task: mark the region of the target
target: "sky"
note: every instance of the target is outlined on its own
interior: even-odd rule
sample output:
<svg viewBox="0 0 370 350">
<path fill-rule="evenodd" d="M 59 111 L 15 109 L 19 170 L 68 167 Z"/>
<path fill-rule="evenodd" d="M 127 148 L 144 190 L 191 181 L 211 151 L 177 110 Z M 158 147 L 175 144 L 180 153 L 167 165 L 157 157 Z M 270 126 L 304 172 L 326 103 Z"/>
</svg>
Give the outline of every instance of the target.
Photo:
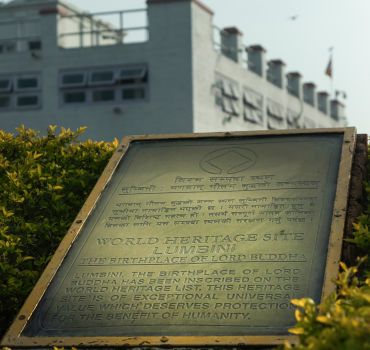
<svg viewBox="0 0 370 350">
<path fill-rule="evenodd" d="M 346 92 L 347 100 L 340 99 L 345 103 L 348 125 L 357 127 L 359 133 L 370 133 L 370 89 L 370 45 L 368 45 L 370 33 L 370 0 L 200 0 L 214 11 L 214 24 L 219 27 L 234 26 L 238 27 L 244 34 L 244 42 L 247 46 L 253 44 L 261 44 L 267 51 L 267 59 L 281 58 L 286 64 L 287 71 L 299 71 L 303 76 L 303 81 L 311 81 L 316 83 L 318 91 L 325 90 L 329 92 L 337 90 Z M 112 11 L 133 8 L 142 8 L 146 6 L 144 0 L 68 0 L 71 4 L 90 12 Z M 329 47 L 333 47 L 333 81 L 324 73 L 329 60 Z M 297 16 L 295 20 L 289 18 L 293 16 Z"/>
</svg>

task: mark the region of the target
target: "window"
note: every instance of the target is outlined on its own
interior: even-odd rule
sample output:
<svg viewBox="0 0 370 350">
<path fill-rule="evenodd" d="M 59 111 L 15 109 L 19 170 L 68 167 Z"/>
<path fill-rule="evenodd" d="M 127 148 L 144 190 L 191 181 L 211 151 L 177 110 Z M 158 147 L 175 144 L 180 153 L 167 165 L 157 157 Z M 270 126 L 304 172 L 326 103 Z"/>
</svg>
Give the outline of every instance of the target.
<svg viewBox="0 0 370 350">
<path fill-rule="evenodd" d="M 32 51 L 41 50 L 42 46 L 41 41 L 37 40 L 33 40 L 35 41 L 29 41 L 28 43 L 28 47 L 30 51 Z"/>
<path fill-rule="evenodd" d="M 3 112 L 19 109 L 23 110 L 41 108 L 40 74 L 30 74 L 12 75 L 12 74 L 0 76 L 0 111 Z"/>
<path fill-rule="evenodd" d="M 230 116 L 237 116 L 240 114 L 239 99 L 239 89 L 237 83 L 226 78 L 218 76 L 214 85 L 215 91 L 214 96 L 215 94 L 215 104 L 224 112 Z"/>
<path fill-rule="evenodd" d="M 66 103 L 82 103 L 86 102 L 86 92 L 84 91 L 68 91 L 63 94 L 63 102 Z"/>
<path fill-rule="evenodd" d="M 39 96 L 37 95 L 18 95 L 16 101 L 17 108 L 18 107 L 38 107 L 39 103 Z"/>
<path fill-rule="evenodd" d="M 234 112 L 232 103 L 230 99 L 223 99 L 223 103 L 222 108 L 224 112 L 231 114 L 235 113 Z"/>
<path fill-rule="evenodd" d="M 217 106 L 222 109 L 223 103 L 223 96 L 221 91 L 218 87 L 215 91 L 215 102 L 216 106 Z"/>
<path fill-rule="evenodd" d="M 77 72 L 75 73 L 66 73 L 61 76 L 61 86 L 64 87 L 77 87 L 84 86 L 86 83 L 86 75 L 85 73 Z"/>
<path fill-rule="evenodd" d="M 16 89 L 17 91 L 30 90 L 37 89 L 39 85 L 38 77 L 34 76 L 30 76 L 28 77 L 21 77 L 17 78 L 16 83 Z"/>
<path fill-rule="evenodd" d="M 114 75 L 115 77 L 114 71 L 108 70 L 110 71 L 101 71 L 91 72 L 90 78 L 90 82 L 88 82 L 92 85 L 110 85 L 114 83 Z"/>
<path fill-rule="evenodd" d="M 16 43 L 13 41 L 2 41 L 0 44 L 0 54 L 7 53 L 12 53 L 16 51 Z"/>
<path fill-rule="evenodd" d="M 273 101 L 268 99 L 267 102 L 267 120 L 268 128 L 271 129 L 280 129 L 285 128 L 284 110 L 283 106 L 282 106 L 276 102 Z"/>
<path fill-rule="evenodd" d="M 288 109 L 287 112 L 287 127 L 290 129 L 299 128 L 303 127 L 301 125 L 300 115 L 301 114 L 290 109 Z"/>
<path fill-rule="evenodd" d="M 115 91 L 114 89 L 110 89 L 108 90 L 96 90 L 92 91 L 92 100 L 95 102 L 114 101 L 115 99 Z"/>
<path fill-rule="evenodd" d="M 131 87 L 127 88 L 123 88 L 122 91 L 122 98 L 123 100 L 127 100 L 144 99 L 145 97 L 145 88 L 143 87 Z"/>
<path fill-rule="evenodd" d="M 239 92 L 237 90 L 236 86 L 231 82 L 223 81 L 222 85 L 222 89 L 223 95 L 227 96 L 233 99 L 238 99 Z"/>
<path fill-rule="evenodd" d="M 12 87 L 12 79 L 10 78 L 0 78 L 0 92 L 10 92 Z"/>
<path fill-rule="evenodd" d="M 119 76 L 121 81 L 126 82 L 142 82 L 146 81 L 147 70 L 146 67 L 140 67 L 134 68 L 136 67 L 133 67 L 129 68 L 125 68 L 120 71 L 120 75 Z"/>
<path fill-rule="evenodd" d="M 230 92 L 231 90 L 231 95 L 230 95 L 233 99 L 237 99 L 239 98 L 239 94 L 238 87 L 234 84 L 230 83 L 229 86 Z"/>
<path fill-rule="evenodd" d="M 276 119 L 283 120 L 284 118 L 284 108 L 279 104 L 270 100 L 268 100 L 267 107 L 267 113 L 268 115 L 273 117 Z"/>
<path fill-rule="evenodd" d="M 147 98 L 148 71 L 146 65 L 131 65 L 129 66 L 110 67 L 105 69 L 99 68 L 100 69 L 92 68 L 84 70 L 75 70 L 63 71 L 59 73 L 60 96 L 60 100 L 62 104 L 88 104 L 111 103 L 117 103 L 142 101 Z"/>
<path fill-rule="evenodd" d="M 243 95 L 243 100 L 244 104 L 257 108 L 260 108 L 262 103 L 261 99 L 261 95 L 249 89 L 245 89 Z"/>
<path fill-rule="evenodd" d="M 251 89 L 245 88 L 243 92 L 243 116 L 245 121 L 260 125 L 263 125 L 263 96 Z"/>
<path fill-rule="evenodd" d="M 0 110 L 3 109 L 9 109 L 11 106 L 11 96 L 9 95 L 0 95 Z"/>
</svg>

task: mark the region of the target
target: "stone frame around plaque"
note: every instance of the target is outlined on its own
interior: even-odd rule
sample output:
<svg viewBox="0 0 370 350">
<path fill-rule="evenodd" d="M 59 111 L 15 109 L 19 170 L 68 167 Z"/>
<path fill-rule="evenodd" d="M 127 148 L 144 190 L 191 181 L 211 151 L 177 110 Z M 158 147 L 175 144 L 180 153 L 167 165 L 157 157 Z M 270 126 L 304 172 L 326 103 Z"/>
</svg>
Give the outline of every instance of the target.
<svg viewBox="0 0 370 350">
<path fill-rule="evenodd" d="M 356 145 L 356 128 L 336 128 L 334 129 L 318 129 L 266 131 L 234 132 L 216 133 L 152 135 L 125 137 L 120 145 L 114 153 L 102 174 L 51 260 L 8 331 L 2 340 L 1 345 L 15 347 L 26 347 L 30 348 L 50 346 L 106 347 L 125 346 L 133 347 L 144 346 L 164 346 L 169 347 L 196 346 L 222 346 L 273 345 L 280 344 L 287 340 L 291 342 L 297 342 L 297 337 L 292 335 L 224 336 L 169 336 L 164 332 L 159 336 L 129 336 L 119 337 L 115 336 L 95 337 L 27 337 L 21 334 L 31 316 L 74 242 L 110 180 L 116 168 L 133 141 L 160 140 L 245 137 L 252 136 L 316 135 L 321 134 L 343 134 L 343 140 L 336 187 L 334 205 L 329 238 L 327 258 L 321 295 L 322 299 L 335 290 L 334 280 L 338 274 L 346 216 L 347 205 L 353 156 Z"/>
</svg>

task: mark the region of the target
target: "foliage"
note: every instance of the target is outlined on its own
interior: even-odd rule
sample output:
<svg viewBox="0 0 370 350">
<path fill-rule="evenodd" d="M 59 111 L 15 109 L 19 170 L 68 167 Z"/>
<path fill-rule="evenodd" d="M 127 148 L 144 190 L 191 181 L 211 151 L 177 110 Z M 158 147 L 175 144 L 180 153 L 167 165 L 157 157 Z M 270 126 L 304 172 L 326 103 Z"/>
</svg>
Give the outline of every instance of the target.
<svg viewBox="0 0 370 350">
<path fill-rule="evenodd" d="M 0 288 L 0 337 L 9 325 L 27 296 L 85 200 L 106 164 L 118 142 L 109 143 L 88 141 L 80 142 L 76 139 L 83 133 L 84 127 L 74 132 L 63 128 L 58 132 L 56 126 L 49 126 L 46 136 L 42 136 L 34 130 L 23 127 L 18 128 L 16 136 L 0 130 Z"/>
<path fill-rule="evenodd" d="M 343 263 L 339 263 L 342 270 L 336 282 L 338 291 L 328 296 L 320 305 L 316 305 L 311 299 L 306 298 L 292 301 L 297 307 L 295 314 L 297 323 L 289 332 L 299 336 L 299 344 L 294 346 L 288 343 L 284 345 L 283 349 L 307 350 L 311 349 L 324 350 L 345 350 L 370 349 L 370 259 L 363 258 L 359 259 L 358 266 L 348 267 Z M 353 229 L 353 237 L 346 240 L 352 243 L 365 254 L 370 254 L 370 206 L 368 206 L 364 213 L 358 217 Z M 365 186 L 369 204 L 370 202 L 370 181 Z M 368 179 L 370 176 L 370 166 L 367 171 Z"/>
<path fill-rule="evenodd" d="M 295 313 L 297 323 L 294 328 L 290 329 L 291 333 L 296 334 L 300 336 L 300 344 L 293 348 L 297 350 L 315 349 L 316 350 L 330 350 L 328 349 L 345 350 L 370 349 L 370 279 L 368 278 L 364 281 L 360 281 L 356 274 L 358 270 L 358 266 L 352 267 L 348 267 L 343 263 L 341 263 L 342 270 L 336 282 L 338 288 L 337 292 L 334 292 L 319 305 L 316 305 L 310 298 L 298 299 L 293 299 L 292 303 L 298 307 Z M 284 349 L 293 349 L 292 345 L 286 344 Z M 360 263 L 365 259 L 360 259 Z"/>
<path fill-rule="evenodd" d="M 364 214 L 359 217 L 358 218 L 356 223 L 354 223 L 354 231 L 353 238 L 346 240 L 348 241 L 355 244 L 358 248 L 365 252 L 370 252 L 370 234 L 369 230 L 370 220 L 369 214 Z"/>
<path fill-rule="evenodd" d="M 370 250 L 370 229 L 369 231 L 370 223 L 370 206 L 368 206 L 364 213 L 357 218 L 356 223 L 354 223 L 353 237 L 346 240 L 354 244 L 355 244 L 357 248 L 365 254 L 369 254 Z M 365 263 L 365 268 L 364 266 L 363 271 L 370 278 L 370 258 Z M 365 184 L 365 189 L 367 193 L 368 201 L 370 204 L 370 182 Z M 370 179 L 370 161 L 369 161 L 367 174 Z"/>
</svg>

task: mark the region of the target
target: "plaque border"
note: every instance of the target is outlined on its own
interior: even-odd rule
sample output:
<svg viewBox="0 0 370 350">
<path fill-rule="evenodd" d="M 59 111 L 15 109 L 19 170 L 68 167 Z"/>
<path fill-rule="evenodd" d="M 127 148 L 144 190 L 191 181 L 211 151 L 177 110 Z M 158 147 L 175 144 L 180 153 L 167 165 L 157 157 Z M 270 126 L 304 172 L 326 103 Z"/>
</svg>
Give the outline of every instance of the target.
<svg viewBox="0 0 370 350">
<path fill-rule="evenodd" d="M 337 180 L 326 262 L 321 298 L 325 297 L 335 290 L 335 285 L 332 281 L 338 276 L 345 225 L 352 165 L 356 144 L 356 128 L 352 127 L 344 128 L 302 129 L 204 133 L 178 134 L 157 134 L 130 136 L 126 136 L 113 154 L 107 165 L 74 221 L 30 294 L 0 344 L 1 346 L 34 348 L 38 347 L 61 346 L 96 347 L 108 346 L 112 347 L 119 346 L 134 347 L 143 346 L 147 347 L 154 346 L 170 347 L 183 346 L 236 346 L 259 345 L 278 345 L 287 340 L 295 344 L 299 337 L 292 335 L 202 336 L 169 336 L 165 334 L 158 336 L 134 336 L 62 337 L 33 337 L 21 336 L 22 332 L 63 261 L 69 250 L 95 206 L 101 195 L 113 176 L 115 170 L 127 151 L 131 142 L 138 141 L 215 138 L 213 139 L 224 138 L 263 136 L 309 135 L 328 134 L 343 134 L 343 140 Z"/>
</svg>

